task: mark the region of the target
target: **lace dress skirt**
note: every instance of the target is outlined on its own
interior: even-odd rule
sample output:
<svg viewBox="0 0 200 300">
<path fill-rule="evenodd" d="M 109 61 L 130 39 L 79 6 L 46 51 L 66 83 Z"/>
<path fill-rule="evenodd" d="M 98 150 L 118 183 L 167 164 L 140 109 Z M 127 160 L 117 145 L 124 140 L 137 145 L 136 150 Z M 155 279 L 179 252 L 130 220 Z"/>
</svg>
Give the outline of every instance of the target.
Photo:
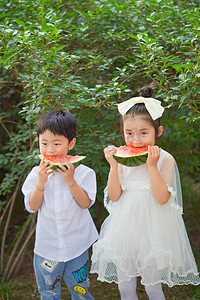
<svg viewBox="0 0 200 300">
<path fill-rule="evenodd" d="M 151 191 L 150 185 L 135 184 L 130 190 L 124 190 L 118 202 L 112 202 L 109 208 L 110 215 L 105 220 L 102 226 L 99 239 L 93 246 L 91 273 L 97 273 L 99 281 L 114 282 L 118 283 L 123 281 L 127 281 L 134 277 L 140 276 L 142 285 L 152 285 L 159 282 L 165 283 L 170 287 L 175 285 L 190 284 L 199 285 L 200 281 L 195 261 L 188 238 L 182 216 L 181 210 L 176 207 L 173 201 L 175 194 L 170 187 L 171 197 L 165 205 L 160 205 L 156 200 Z"/>
</svg>

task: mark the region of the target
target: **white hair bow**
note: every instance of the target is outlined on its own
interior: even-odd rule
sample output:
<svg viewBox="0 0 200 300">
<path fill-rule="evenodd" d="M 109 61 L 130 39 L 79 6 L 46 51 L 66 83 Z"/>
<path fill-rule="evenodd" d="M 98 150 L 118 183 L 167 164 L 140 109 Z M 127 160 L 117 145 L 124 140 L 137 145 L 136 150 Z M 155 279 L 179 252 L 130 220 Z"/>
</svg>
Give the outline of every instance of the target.
<svg viewBox="0 0 200 300">
<path fill-rule="evenodd" d="M 161 103 L 160 101 L 153 98 L 137 97 L 135 97 L 119 104 L 118 105 L 118 112 L 119 110 L 120 114 L 125 115 L 128 110 L 133 106 L 138 103 L 144 103 L 147 110 L 151 116 L 153 120 L 155 120 L 162 116 L 164 109 L 161 105 Z"/>
</svg>

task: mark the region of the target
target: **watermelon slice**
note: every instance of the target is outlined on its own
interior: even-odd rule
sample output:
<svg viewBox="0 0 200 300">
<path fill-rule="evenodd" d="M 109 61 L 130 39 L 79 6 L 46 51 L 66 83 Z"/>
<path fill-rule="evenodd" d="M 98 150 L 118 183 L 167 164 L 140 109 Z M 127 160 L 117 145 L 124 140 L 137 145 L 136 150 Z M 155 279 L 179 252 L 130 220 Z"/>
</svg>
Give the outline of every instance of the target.
<svg viewBox="0 0 200 300">
<path fill-rule="evenodd" d="M 117 148 L 117 152 L 113 155 L 117 162 L 126 166 L 131 167 L 139 166 L 145 163 L 147 163 L 146 162 L 148 155 L 148 146 L 141 147 L 125 146 L 121 146 Z"/>
<path fill-rule="evenodd" d="M 67 158 L 69 162 L 70 162 L 74 165 L 75 169 L 78 165 L 80 165 L 82 161 L 87 157 L 85 156 L 81 156 L 77 155 L 73 156 L 69 156 L 63 157 L 65 156 L 60 157 L 56 156 L 49 156 L 41 155 L 40 153 L 39 157 L 41 160 L 44 156 L 45 161 L 49 160 L 52 165 L 53 163 L 53 165 L 52 169 L 57 170 L 55 169 L 60 168 L 59 165 L 59 164 L 63 164 L 67 169 L 67 166 L 65 164 L 65 158 Z"/>
</svg>

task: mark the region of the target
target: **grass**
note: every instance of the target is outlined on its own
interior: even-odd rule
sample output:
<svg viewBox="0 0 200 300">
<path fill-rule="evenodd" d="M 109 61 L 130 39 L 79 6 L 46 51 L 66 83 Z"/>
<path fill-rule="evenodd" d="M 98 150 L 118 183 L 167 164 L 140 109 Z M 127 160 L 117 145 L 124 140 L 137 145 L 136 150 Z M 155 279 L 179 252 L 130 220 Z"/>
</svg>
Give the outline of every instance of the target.
<svg viewBox="0 0 200 300">
<path fill-rule="evenodd" d="M 31 264 L 27 264 L 22 272 L 17 276 L 11 279 L 8 284 L 2 284 L 0 288 L 0 294 L 3 300 L 39 300 L 40 298 L 38 293 L 33 270 Z M 112 283 L 113 284 L 103 283 L 96 280 L 96 276 L 92 275 L 90 277 L 90 293 L 94 296 L 96 300 L 100 300 L 104 299 L 111 300 L 120 300 L 118 289 L 116 284 Z M 188 285 L 190 286 L 178 286 L 171 288 L 166 287 L 168 286 L 162 286 L 167 300 L 195 300 L 200 299 L 200 285 L 199 287 Z M 138 280 L 137 292 L 138 294 L 139 300 L 148 300 L 144 288 Z M 62 282 L 62 291 L 61 300 L 70 300 L 71 298 L 63 280 Z"/>
</svg>

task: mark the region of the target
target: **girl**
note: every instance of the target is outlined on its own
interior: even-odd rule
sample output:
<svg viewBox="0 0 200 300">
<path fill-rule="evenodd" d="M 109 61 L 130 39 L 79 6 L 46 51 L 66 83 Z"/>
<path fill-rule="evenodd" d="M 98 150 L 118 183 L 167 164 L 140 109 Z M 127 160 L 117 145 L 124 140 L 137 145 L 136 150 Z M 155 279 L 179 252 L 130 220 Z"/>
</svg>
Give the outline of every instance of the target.
<svg viewBox="0 0 200 300">
<path fill-rule="evenodd" d="M 121 124 L 123 136 L 127 145 L 137 147 L 148 146 L 148 157 L 146 163 L 137 167 L 127 167 L 117 163 L 113 156 L 116 151 L 115 146 L 110 146 L 104 149 L 105 158 L 110 165 L 110 170 L 107 188 L 105 190 L 105 205 L 109 211 L 109 215 L 104 222 L 102 226 L 99 240 L 93 245 L 93 249 L 91 273 L 98 273 L 98 280 L 117 283 L 122 300 L 134 300 L 138 299 L 136 292 L 137 277 L 141 276 L 141 282 L 144 286 L 149 299 L 156 300 L 165 300 L 161 283 L 168 284 L 169 288 L 175 285 L 191 284 L 198 285 L 200 281 L 195 261 L 187 235 L 182 216 L 182 200 L 180 183 L 178 171 L 174 158 L 167 152 L 155 145 L 155 139 L 162 134 L 163 128 L 160 124 L 160 118 L 164 110 L 159 101 L 155 99 L 145 97 L 152 96 L 152 91 L 149 87 L 141 89 L 139 97 L 135 97 L 118 105 L 118 109 L 122 116 Z"/>
</svg>

